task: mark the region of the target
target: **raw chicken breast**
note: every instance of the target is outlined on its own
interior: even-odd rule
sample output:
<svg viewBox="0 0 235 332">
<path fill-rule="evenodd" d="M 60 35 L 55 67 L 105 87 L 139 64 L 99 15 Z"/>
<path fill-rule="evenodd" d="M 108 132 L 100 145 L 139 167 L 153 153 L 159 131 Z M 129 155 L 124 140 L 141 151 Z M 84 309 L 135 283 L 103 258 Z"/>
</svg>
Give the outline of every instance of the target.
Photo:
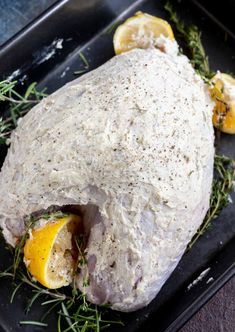
<svg viewBox="0 0 235 332">
<path fill-rule="evenodd" d="M 90 234 L 87 249 L 88 264 L 84 267 L 77 279 L 77 286 L 82 290 L 84 278 L 89 278 L 89 285 L 85 290 L 90 301 L 99 304 L 109 303 L 114 310 L 132 311 L 147 305 L 157 294 L 181 258 L 188 243 L 202 222 L 208 208 L 212 181 L 214 151 L 213 142 L 212 113 L 213 105 L 203 82 L 193 69 L 186 57 L 175 52 L 164 53 L 156 49 L 136 49 L 113 58 L 101 67 L 66 85 L 34 107 L 20 122 L 11 139 L 11 145 L 0 175 L 0 221 L 6 240 L 14 245 L 16 238 L 24 233 L 24 217 L 34 212 L 52 206 L 81 205 L 84 213 L 84 222 Z"/>
</svg>

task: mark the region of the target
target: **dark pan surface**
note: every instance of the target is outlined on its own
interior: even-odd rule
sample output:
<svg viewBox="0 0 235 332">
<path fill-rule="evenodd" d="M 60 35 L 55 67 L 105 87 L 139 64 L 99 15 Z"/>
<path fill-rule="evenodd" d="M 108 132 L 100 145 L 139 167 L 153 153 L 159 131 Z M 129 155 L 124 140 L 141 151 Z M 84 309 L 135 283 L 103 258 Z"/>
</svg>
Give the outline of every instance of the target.
<svg viewBox="0 0 235 332">
<path fill-rule="evenodd" d="M 89 70 L 96 68 L 114 55 L 112 43 L 112 33 L 108 33 L 108 27 L 112 25 L 115 19 L 122 20 L 138 10 L 142 10 L 167 19 L 162 2 L 152 0 L 140 1 L 83 0 L 79 1 L 71 0 L 60 2 L 36 22 L 20 33 L 0 50 L 0 71 L 5 78 L 20 67 L 19 79 L 24 77 L 23 83 L 27 85 L 31 81 L 38 81 L 41 87 L 47 86 L 49 93 L 55 90 L 67 82 L 75 78 L 74 71 L 84 69 L 84 64 L 78 52 L 82 52 L 89 61 Z M 122 328 L 110 328 L 110 331 L 170 331 L 174 332 L 190 318 L 235 272 L 235 224 L 234 220 L 235 210 L 234 204 L 230 204 L 215 221 L 189 252 L 185 254 L 179 264 L 154 301 L 147 307 L 137 312 L 129 314 L 121 314 L 121 318 L 126 325 Z M 219 23 L 199 8 L 196 1 L 182 1 L 181 4 L 176 3 L 176 8 L 185 22 L 195 23 L 203 33 L 203 42 L 210 59 L 212 69 L 224 71 L 235 72 L 235 41 L 231 35 L 226 32 Z M 21 320 L 38 320 L 46 309 L 37 304 L 33 308 L 29 314 L 25 317 L 24 309 L 28 299 L 31 298 L 31 291 L 25 287 L 21 289 L 15 299 L 13 304 L 9 304 L 12 288 L 10 283 L 0 279 L 0 331 L 41 331 L 41 328 L 21 326 L 17 323 Z M 235 137 L 223 135 L 218 145 L 218 152 L 235 158 Z M 47 47 L 63 38 L 63 49 L 58 48 L 53 56 L 46 61 L 40 63 L 40 57 L 45 50 L 50 51 Z M 0 248 L 1 255 L 0 270 L 8 266 L 9 257 L 2 242 Z M 203 270 L 210 268 L 207 275 L 188 291 L 187 287 Z M 55 315 L 52 313 L 47 331 L 56 331 Z M 1 149 L 1 158 L 3 161 L 6 151 Z M 212 282 L 208 283 L 209 278 L 213 278 Z"/>
</svg>

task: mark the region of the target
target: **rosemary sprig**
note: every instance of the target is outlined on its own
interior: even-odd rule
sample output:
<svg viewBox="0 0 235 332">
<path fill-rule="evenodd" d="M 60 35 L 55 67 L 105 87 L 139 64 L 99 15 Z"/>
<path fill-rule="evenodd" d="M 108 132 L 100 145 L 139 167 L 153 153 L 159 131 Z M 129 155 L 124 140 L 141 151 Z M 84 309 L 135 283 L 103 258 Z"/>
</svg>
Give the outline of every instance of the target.
<svg viewBox="0 0 235 332">
<path fill-rule="evenodd" d="M 84 69 L 88 70 L 89 68 L 89 63 L 87 59 L 82 52 L 79 52 L 79 56 L 81 59 L 84 65 Z"/>
<path fill-rule="evenodd" d="M 215 155 L 214 164 L 214 176 L 211 195 L 210 200 L 210 207 L 202 224 L 199 228 L 197 232 L 192 239 L 188 246 L 188 250 L 192 248 L 192 247 L 201 235 L 203 235 L 210 225 L 213 220 L 218 217 L 218 216 L 223 209 L 225 207 L 229 204 L 230 194 L 233 189 L 235 178 L 235 161 L 227 157 L 223 156 Z"/>
<path fill-rule="evenodd" d="M 10 118 L 6 120 L 3 120 L 3 118 L 0 118 L 0 144 L 5 144 L 6 142 L 6 140 L 9 136 L 10 135 L 13 128 L 12 127 L 12 122 L 11 124 L 12 120 Z"/>
<path fill-rule="evenodd" d="M 76 75 L 80 75 L 88 71 L 90 67 L 89 63 L 87 59 L 83 53 L 81 52 L 79 52 L 79 56 L 83 64 L 83 68 L 80 70 L 75 71 L 74 74 Z"/>
<path fill-rule="evenodd" d="M 45 314 L 41 317 L 40 321 L 30 321 L 32 320 L 21 321 L 20 324 L 25 325 L 35 325 L 43 327 L 47 326 L 46 319 L 50 313 L 57 308 L 61 308 L 56 311 L 57 317 L 57 326 L 58 332 L 65 332 L 70 331 L 79 332 L 84 331 L 88 332 L 91 331 L 98 332 L 102 329 L 106 328 L 113 324 L 123 325 L 123 323 L 114 316 L 114 319 L 108 320 L 102 318 L 107 313 L 107 308 L 103 307 L 99 307 L 86 301 L 86 294 L 81 292 L 74 287 L 57 290 L 50 290 L 42 286 L 30 276 L 23 262 L 23 256 L 22 252 L 26 239 L 26 235 L 19 242 L 14 250 L 14 254 L 12 257 L 12 265 L 5 271 L 0 273 L 0 278 L 11 278 L 15 286 L 11 298 L 11 302 L 13 301 L 18 291 L 23 285 L 27 285 L 31 288 L 32 296 L 29 300 L 25 311 L 27 316 L 36 300 L 43 306 L 47 306 L 48 308 Z M 83 241 L 79 239 L 77 245 Z M 81 264 L 85 264 L 84 257 Z M 80 248 L 80 252 L 84 249 Z"/>
<path fill-rule="evenodd" d="M 30 325 L 43 327 L 47 327 L 49 325 L 41 322 L 35 321 L 20 321 L 19 324 L 22 325 Z"/>
<path fill-rule="evenodd" d="M 6 119 L 0 118 L 0 144 L 6 144 L 8 138 L 9 138 L 12 131 L 17 125 L 17 120 L 22 116 L 26 114 L 32 106 L 40 101 L 46 95 L 45 90 L 41 91 L 37 90 L 35 81 L 29 85 L 24 95 L 20 95 L 16 90 L 17 81 L 10 81 L 4 80 L 0 82 L 0 107 L 2 111 L 6 111 L 9 115 Z"/>
<path fill-rule="evenodd" d="M 180 39 L 183 43 L 184 48 L 190 59 L 193 66 L 198 73 L 204 80 L 207 84 L 214 74 L 210 69 L 209 65 L 209 61 L 202 43 L 201 37 L 201 33 L 196 25 L 191 25 L 186 27 L 184 23 L 180 20 L 177 14 L 174 10 L 172 5 L 168 0 L 163 8 L 167 11 Z"/>
</svg>

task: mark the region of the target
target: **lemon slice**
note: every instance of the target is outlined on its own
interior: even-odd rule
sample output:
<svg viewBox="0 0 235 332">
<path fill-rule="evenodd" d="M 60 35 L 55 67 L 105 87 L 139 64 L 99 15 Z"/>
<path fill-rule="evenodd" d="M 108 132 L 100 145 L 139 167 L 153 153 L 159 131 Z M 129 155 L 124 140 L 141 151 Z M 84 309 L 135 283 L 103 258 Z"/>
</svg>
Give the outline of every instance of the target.
<svg viewBox="0 0 235 332">
<path fill-rule="evenodd" d="M 46 287 L 52 289 L 60 288 L 60 287 L 68 285 L 72 280 L 74 268 L 74 262 L 72 248 L 73 250 L 72 241 L 72 236 L 76 231 L 81 220 L 82 219 L 78 216 L 70 214 L 70 215 L 63 217 L 47 223 L 42 227 L 33 229 L 28 240 L 26 242 L 24 249 L 24 260 L 28 270 L 36 280 Z"/>
<path fill-rule="evenodd" d="M 233 85 L 235 88 L 235 77 L 234 79 L 231 75 L 224 73 L 218 73 L 220 74 L 216 74 L 212 79 L 212 81 L 220 79 L 224 82 L 228 84 Z"/>
<path fill-rule="evenodd" d="M 212 79 L 212 86 L 210 89 L 210 93 L 212 98 L 215 102 L 215 107 L 213 111 L 213 118 L 212 118 L 214 126 L 219 129 L 223 132 L 230 134 L 235 134 L 235 79 L 229 75 L 224 73 L 217 73 Z"/>
<path fill-rule="evenodd" d="M 174 40 L 174 35 L 171 27 L 168 22 L 160 18 L 139 11 L 133 16 L 126 20 L 123 24 L 119 26 L 115 32 L 113 40 L 115 53 L 120 54 L 135 48 L 148 48 L 156 45 L 156 40 L 161 34 Z"/>
</svg>

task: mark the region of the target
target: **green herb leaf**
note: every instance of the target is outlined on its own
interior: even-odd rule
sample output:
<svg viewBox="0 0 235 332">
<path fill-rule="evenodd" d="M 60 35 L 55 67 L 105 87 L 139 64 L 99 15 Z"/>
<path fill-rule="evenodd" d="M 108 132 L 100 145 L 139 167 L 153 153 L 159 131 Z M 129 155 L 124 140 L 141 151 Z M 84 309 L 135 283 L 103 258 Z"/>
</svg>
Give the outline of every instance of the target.
<svg viewBox="0 0 235 332">
<path fill-rule="evenodd" d="M 103 320 L 102 316 L 107 310 L 106 308 L 98 307 L 95 305 L 87 302 L 85 293 L 81 293 L 78 289 L 68 288 L 68 287 L 57 290 L 50 290 L 45 288 L 33 280 L 29 274 L 23 262 L 23 258 L 22 247 L 25 242 L 25 236 L 13 250 L 12 265 L 5 271 L 0 273 L 0 278 L 3 277 L 11 278 L 17 286 L 14 290 L 11 298 L 13 302 L 18 289 L 24 285 L 28 285 L 32 290 L 32 297 L 30 300 L 26 309 L 26 315 L 34 304 L 36 300 L 44 306 L 48 306 L 47 312 L 44 314 L 39 322 L 33 321 L 21 321 L 20 324 L 29 325 L 48 326 L 44 322 L 46 318 L 57 306 L 61 306 L 61 311 L 57 312 L 58 316 L 57 326 L 58 332 L 62 332 L 71 331 L 75 332 L 86 331 L 99 331 L 112 324 L 116 324 L 123 325 L 122 321 L 113 319 L 109 320 Z M 84 242 L 82 239 L 78 241 Z M 112 316 L 116 314 L 111 313 Z"/>
<path fill-rule="evenodd" d="M 82 52 L 79 52 L 79 56 L 83 63 L 83 68 L 79 70 L 75 71 L 74 72 L 75 75 L 80 75 L 88 71 L 90 66 L 88 61 L 87 59 Z"/>
<path fill-rule="evenodd" d="M 177 14 L 174 10 L 172 5 L 168 0 L 163 8 L 167 11 L 179 37 L 179 38 L 183 43 L 183 47 L 188 55 L 194 68 L 207 84 L 213 76 L 215 73 L 210 70 L 209 65 L 209 61 L 202 43 L 201 37 L 201 33 L 196 25 L 191 25 L 186 27 L 184 23 L 180 20 Z"/>
<path fill-rule="evenodd" d="M 188 250 L 192 248 L 192 247 L 201 235 L 203 235 L 210 225 L 213 220 L 218 217 L 222 210 L 229 204 L 230 194 L 232 192 L 235 179 L 235 161 L 227 157 L 223 156 L 215 155 L 214 164 L 214 176 L 211 195 L 210 200 L 210 207 L 202 224 L 199 228 L 197 232 L 192 239 L 188 246 Z"/>
<path fill-rule="evenodd" d="M 6 118 L 7 119 L 0 118 L 0 144 L 6 144 L 7 140 L 10 136 L 12 131 L 16 128 L 17 124 L 17 120 L 28 112 L 33 105 L 38 103 L 46 94 L 42 91 L 38 91 L 36 88 L 36 82 L 32 83 L 28 88 L 23 96 L 17 93 L 16 89 L 17 81 L 9 81 L 5 80 L 0 82 L 0 104 L 6 112 L 11 115 Z"/>
<path fill-rule="evenodd" d="M 48 324 L 36 321 L 20 321 L 19 323 L 22 325 L 32 325 L 36 326 L 47 327 L 48 325 Z"/>
<path fill-rule="evenodd" d="M 89 63 L 87 59 L 82 52 L 79 52 L 79 56 L 81 59 L 84 65 L 84 69 L 88 70 L 89 68 Z"/>
<path fill-rule="evenodd" d="M 23 282 L 21 282 L 15 287 L 14 291 L 13 291 L 11 296 L 10 303 L 13 303 L 14 298 L 16 294 L 19 289 L 23 284 Z"/>
</svg>

